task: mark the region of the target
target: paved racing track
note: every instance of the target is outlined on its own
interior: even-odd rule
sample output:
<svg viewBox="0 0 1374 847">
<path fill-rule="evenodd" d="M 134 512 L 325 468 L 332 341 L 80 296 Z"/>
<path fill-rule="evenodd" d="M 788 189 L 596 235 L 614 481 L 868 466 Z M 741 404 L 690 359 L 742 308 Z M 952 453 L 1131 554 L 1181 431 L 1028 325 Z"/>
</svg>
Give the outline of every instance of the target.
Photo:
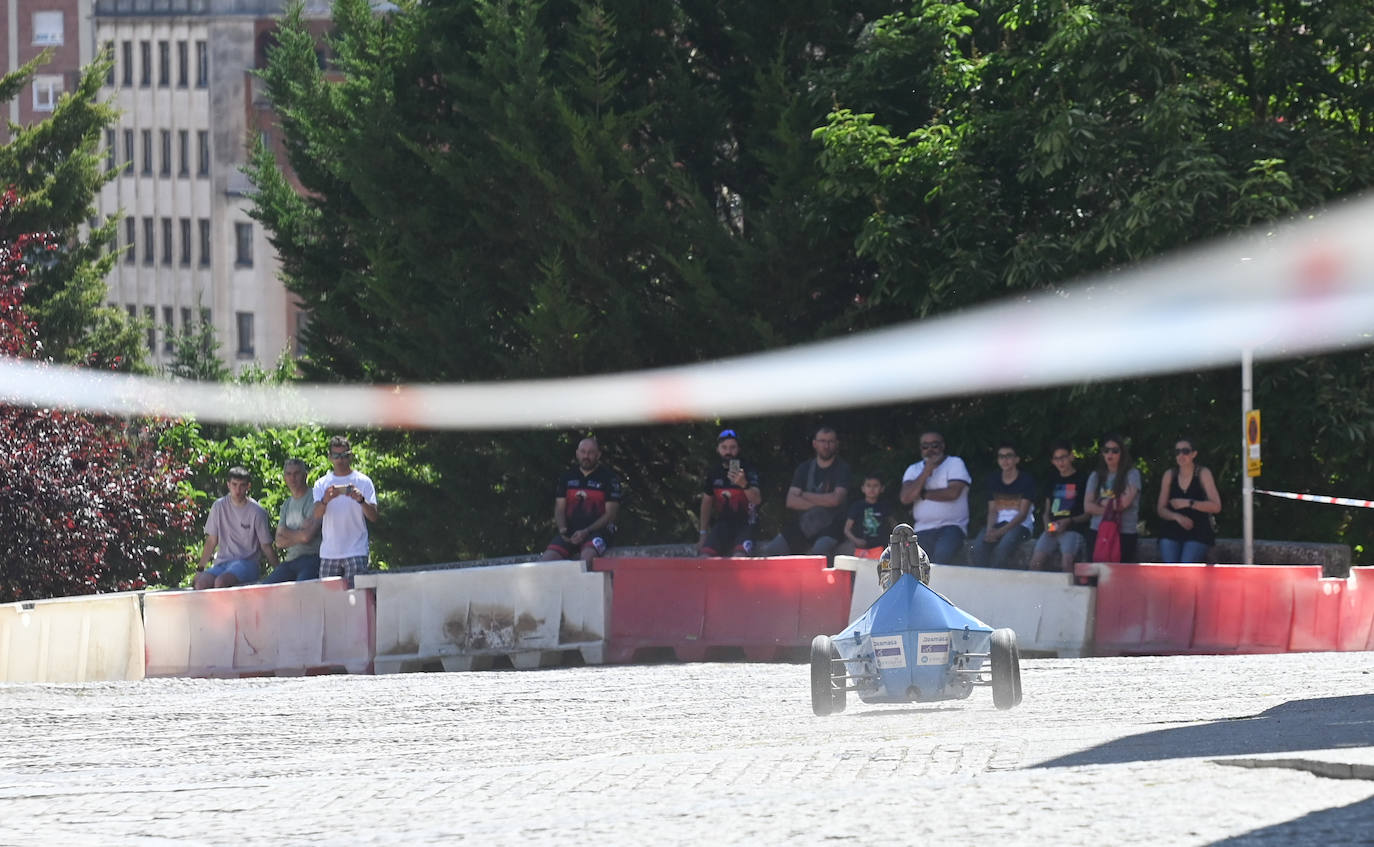
<svg viewBox="0 0 1374 847">
<path fill-rule="evenodd" d="M 845 713 L 823 719 L 811 715 L 806 665 L 737 663 L 571 668 L 544 671 L 53 685 L 0 685 L 0 844 L 473 843 L 487 844 L 814 843 L 973 845 L 1371 844 L 1374 831 L 1374 653 L 1261 656 L 1022 660 L 1025 702 L 1010 712 L 997 712 L 985 687 L 966 701 L 900 707 L 851 704 Z"/>
</svg>

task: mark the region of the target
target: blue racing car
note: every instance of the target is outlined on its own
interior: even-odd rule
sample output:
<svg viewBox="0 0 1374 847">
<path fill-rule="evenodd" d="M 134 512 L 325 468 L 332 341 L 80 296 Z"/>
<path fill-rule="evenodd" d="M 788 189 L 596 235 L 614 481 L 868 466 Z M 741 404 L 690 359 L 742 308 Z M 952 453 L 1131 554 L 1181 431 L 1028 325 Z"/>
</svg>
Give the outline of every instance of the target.
<svg viewBox="0 0 1374 847">
<path fill-rule="evenodd" d="M 870 608 L 836 636 L 817 635 L 811 645 L 811 688 L 813 712 L 823 716 L 844 710 L 848 692 L 854 691 L 864 703 L 906 703 L 968 698 L 975 686 L 991 685 L 995 707 L 1008 710 L 1022 701 L 1018 647 L 1012 629 L 993 629 L 928 587 L 930 564 L 911 526 L 903 524 L 895 528 L 878 573 L 885 591 Z"/>
</svg>

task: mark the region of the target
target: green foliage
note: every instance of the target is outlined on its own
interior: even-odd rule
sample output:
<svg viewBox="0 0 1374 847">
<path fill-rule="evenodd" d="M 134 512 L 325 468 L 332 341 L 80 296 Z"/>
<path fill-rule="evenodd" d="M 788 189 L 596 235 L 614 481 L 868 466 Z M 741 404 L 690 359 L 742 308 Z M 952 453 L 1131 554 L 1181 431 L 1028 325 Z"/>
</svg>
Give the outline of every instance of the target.
<svg viewBox="0 0 1374 847">
<path fill-rule="evenodd" d="M 146 371 L 141 327 L 120 311 L 106 305 L 106 279 L 114 263 L 118 219 L 112 218 L 82 232 L 82 227 L 95 216 L 94 200 L 101 187 L 117 174 L 106 172 L 100 148 L 103 132 L 118 119 L 113 105 L 100 100 L 100 88 L 114 58 L 106 53 L 84 68 L 74 90 L 62 95 L 48 119 L 25 127 L 13 127 L 10 142 L 0 148 L 0 186 L 13 186 L 26 198 L 15 222 L 15 231 L 53 232 L 61 248 L 42 266 L 34 268 L 32 284 L 26 294 L 26 308 L 37 324 L 44 355 L 58 361 L 125 370 Z M 49 57 L 46 53 L 0 80 L 0 103 L 10 100 Z"/>
<path fill-rule="evenodd" d="M 202 319 L 193 330 L 175 333 L 171 324 L 163 328 L 173 340 L 173 358 L 166 368 L 167 374 L 182 379 L 209 382 L 227 382 L 232 374 L 219 355 L 221 345 L 210 322 Z"/>
</svg>

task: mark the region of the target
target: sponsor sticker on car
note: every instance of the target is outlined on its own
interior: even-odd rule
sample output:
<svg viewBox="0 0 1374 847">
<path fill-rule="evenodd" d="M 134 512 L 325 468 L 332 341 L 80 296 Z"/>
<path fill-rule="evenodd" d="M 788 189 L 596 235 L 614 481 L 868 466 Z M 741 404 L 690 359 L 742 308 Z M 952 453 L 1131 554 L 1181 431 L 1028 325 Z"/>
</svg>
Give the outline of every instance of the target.
<svg viewBox="0 0 1374 847">
<path fill-rule="evenodd" d="M 950 652 L 950 637 L 948 632 L 920 632 L 918 636 L 918 666 L 925 665 L 942 665 L 948 663 Z"/>
<path fill-rule="evenodd" d="M 872 638 L 872 644 L 879 669 L 898 669 L 907 667 L 902 636 L 876 636 Z"/>
</svg>

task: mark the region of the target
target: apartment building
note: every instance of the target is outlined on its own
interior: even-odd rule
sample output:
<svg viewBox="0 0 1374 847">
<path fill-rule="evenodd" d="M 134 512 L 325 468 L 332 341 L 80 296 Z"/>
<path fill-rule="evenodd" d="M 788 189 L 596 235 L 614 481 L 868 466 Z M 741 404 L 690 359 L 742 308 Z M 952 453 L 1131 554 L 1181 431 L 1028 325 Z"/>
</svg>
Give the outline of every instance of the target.
<svg viewBox="0 0 1374 847">
<path fill-rule="evenodd" d="M 101 191 L 97 207 L 101 216 L 123 211 L 119 242 L 124 251 L 109 279 L 109 301 L 155 323 L 147 341 L 152 362 L 163 365 L 171 360 L 173 334 L 190 331 L 203 319 L 214 327 L 225 362 L 235 371 L 253 363 L 269 368 L 283 351 L 296 352 L 302 314 L 278 278 L 278 261 L 261 226 L 249 216 L 251 185 L 243 173 L 251 140 L 272 125 L 270 108 L 252 71 L 265 61 L 266 46 L 286 0 L 93 0 L 94 43 L 112 47 L 116 62 L 105 83 L 122 116 L 105 138 L 108 165 L 121 173 Z M 322 21 L 328 18 L 328 3 L 317 3 L 310 13 Z"/>
<path fill-rule="evenodd" d="M 79 77 L 80 68 L 92 58 L 91 16 L 91 0 L 5 0 L 5 12 L 0 19 L 3 29 L 0 39 L 4 73 L 13 72 L 46 50 L 52 51 L 49 62 L 40 69 L 30 84 L 19 96 L 6 105 L 7 121 L 23 125 L 43 120 L 52 112 L 61 94 L 74 88 Z M 0 121 L 0 144 L 9 140 L 8 123 Z"/>
</svg>

